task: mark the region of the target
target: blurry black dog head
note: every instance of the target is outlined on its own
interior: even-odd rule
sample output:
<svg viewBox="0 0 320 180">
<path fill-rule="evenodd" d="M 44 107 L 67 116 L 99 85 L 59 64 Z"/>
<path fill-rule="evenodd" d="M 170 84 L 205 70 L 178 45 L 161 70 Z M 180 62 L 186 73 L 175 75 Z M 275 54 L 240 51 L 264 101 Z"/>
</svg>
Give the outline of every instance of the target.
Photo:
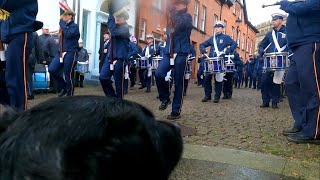
<svg viewBox="0 0 320 180">
<path fill-rule="evenodd" d="M 50 179 L 54 180 L 61 179 L 149 179 L 158 180 L 167 179 L 181 157 L 182 151 L 182 140 L 179 127 L 172 124 L 155 120 L 153 115 L 150 111 L 138 104 L 118 99 L 94 96 L 79 96 L 67 98 L 53 99 L 43 103 L 22 114 L 7 113 L 0 121 L 2 130 L 7 129 L 0 135 L 0 179 Z"/>
</svg>

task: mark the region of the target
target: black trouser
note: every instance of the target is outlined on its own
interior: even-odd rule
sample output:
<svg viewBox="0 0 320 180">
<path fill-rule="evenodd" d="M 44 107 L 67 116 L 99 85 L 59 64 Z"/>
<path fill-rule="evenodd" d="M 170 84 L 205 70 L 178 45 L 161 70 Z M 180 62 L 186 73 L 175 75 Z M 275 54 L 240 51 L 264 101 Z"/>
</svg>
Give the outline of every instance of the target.
<svg viewBox="0 0 320 180">
<path fill-rule="evenodd" d="M 134 86 L 136 82 L 136 75 L 137 71 L 135 67 L 136 66 L 130 66 L 130 71 L 129 75 L 130 81 L 130 87 L 134 87 Z"/>
<path fill-rule="evenodd" d="M 33 90 L 33 79 L 32 79 L 35 68 L 34 70 L 34 66 L 33 66 L 29 64 L 27 64 L 27 69 L 25 70 L 27 70 L 26 74 L 27 86 L 27 92 L 28 96 L 32 96 L 34 95 Z"/>
<path fill-rule="evenodd" d="M 84 77 L 85 76 L 81 74 L 77 71 L 76 70 L 75 79 L 75 86 L 78 86 L 80 83 L 80 86 L 83 86 Z"/>
</svg>

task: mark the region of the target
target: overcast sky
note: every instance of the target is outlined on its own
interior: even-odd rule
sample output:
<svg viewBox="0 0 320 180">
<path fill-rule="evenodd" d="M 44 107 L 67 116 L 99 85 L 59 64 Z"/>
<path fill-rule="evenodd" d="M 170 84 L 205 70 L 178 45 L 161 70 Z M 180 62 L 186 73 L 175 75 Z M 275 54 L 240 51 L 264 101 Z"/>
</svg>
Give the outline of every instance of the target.
<svg viewBox="0 0 320 180">
<path fill-rule="evenodd" d="M 263 8 L 262 7 L 263 4 L 272 4 L 281 0 L 246 0 L 248 17 L 250 21 L 251 21 L 253 25 L 257 25 L 258 24 L 266 21 L 271 20 L 271 14 L 276 13 L 280 13 L 284 14 L 286 13 L 278 8 L 281 6 L 275 6 Z"/>
<path fill-rule="evenodd" d="M 279 9 L 279 6 L 274 6 L 272 7 L 262 8 L 263 3 L 264 4 L 272 4 L 280 0 L 246 0 L 248 12 L 248 17 L 254 26 L 255 25 L 266 21 L 271 20 L 271 14 L 275 13 L 276 12 L 285 14 L 286 13 Z M 38 1 L 39 7 L 39 11 L 37 19 L 38 19 L 44 22 L 50 26 L 50 30 L 56 30 L 58 29 L 58 25 L 57 20 L 53 20 L 52 17 L 59 17 L 59 11 L 58 0 L 40 0 Z M 45 7 L 51 7 L 49 8 L 43 8 Z"/>
</svg>

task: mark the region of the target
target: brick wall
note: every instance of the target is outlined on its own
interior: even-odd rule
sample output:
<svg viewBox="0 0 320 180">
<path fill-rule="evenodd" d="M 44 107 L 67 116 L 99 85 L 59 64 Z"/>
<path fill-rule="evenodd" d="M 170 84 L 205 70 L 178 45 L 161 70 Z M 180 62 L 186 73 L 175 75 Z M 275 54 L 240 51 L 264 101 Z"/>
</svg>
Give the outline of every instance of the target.
<svg viewBox="0 0 320 180">
<path fill-rule="evenodd" d="M 236 10 L 234 14 L 234 6 L 229 7 L 225 4 L 223 5 L 222 12 L 221 20 L 227 22 L 226 30 L 226 34 L 232 36 L 232 26 L 234 29 L 234 33 L 233 38 L 237 43 L 237 29 L 239 30 L 240 34 L 240 42 L 238 46 L 237 51 L 243 59 L 247 59 L 249 55 L 251 46 L 252 46 L 251 53 L 255 52 L 256 35 L 253 29 L 252 29 L 245 23 L 244 18 L 245 13 L 244 13 L 242 4 L 237 1 L 235 6 Z M 199 54 L 199 45 L 213 35 L 213 25 L 216 17 L 220 21 L 220 12 L 221 8 L 219 0 L 192 0 L 188 6 L 188 11 L 192 16 L 194 22 L 195 16 L 195 5 L 198 4 L 198 21 L 197 25 L 193 28 L 191 36 L 191 43 L 194 45 L 198 56 Z M 166 26 L 166 17 L 165 13 L 166 9 L 166 4 L 165 0 L 137 0 L 138 6 L 139 7 L 136 28 L 136 36 L 138 37 L 140 46 L 143 47 L 145 46 L 145 41 L 141 38 L 143 30 L 143 25 L 145 21 L 146 26 L 145 31 L 145 35 L 152 33 L 157 36 L 161 36 L 164 32 L 163 30 Z M 206 11 L 205 16 L 206 14 L 204 29 L 201 27 L 201 23 L 203 11 L 205 6 Z M 194 60 L 192 77 L 194 78 L 196 74 L 196 70 L 198 69 L 198 62 Z M 240 16 L 240 12 L 241 10 L 242 21 L 238 28 L 237 27 L 236 21 Z M 161 8 L 157 8 L 156 2 L 161 1 Z M 243 35 L 245 35 L 244 43 L 244 47 L 242 50 L 242 41 Z M 247 49 L 247 43 L 248 45 L 248 52 Z"/>
</svg>

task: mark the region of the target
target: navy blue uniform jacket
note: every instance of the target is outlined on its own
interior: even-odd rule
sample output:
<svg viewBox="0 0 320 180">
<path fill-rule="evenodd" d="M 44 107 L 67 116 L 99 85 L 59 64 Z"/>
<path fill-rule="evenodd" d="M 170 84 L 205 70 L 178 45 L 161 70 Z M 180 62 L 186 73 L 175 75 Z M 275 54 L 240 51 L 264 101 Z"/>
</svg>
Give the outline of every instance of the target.
<svg viewBox="0 0 320 180">
<path fill-rule="evenodd" d="M 267 33 L 265 37 L 261 42 L 260 46 L 259 47 L 259 54 L 262 55 L 264 54 L 264 50 L 271 42 L 271 44 L 267 49 L 265 52 L 268 53 L 278 52 L 275 46 L 272 35 L 272 31 L 271 31 Z M 280 48 L 281 48 L 286 45 L 287 45 L 286 26 L 282 26 L 280 30 L 278 31 L 273 28 L 275 30 L 275 34 L 279 44 Z M 288 52 L 288 46 L 286 49 L 281 52 Z"/>
<path fill-rule="evenodd" d="M 0 0 L 0 8 L 5 10 L 9 12 L 10 14 L 9 18 L 4 21 L 1 22 L 1 38 L 2 42 L 7 43 L 9 43 L 16 33 L 17 34 L 27 32 L 33 32 L 34 28 L 34 23 L 36 19 L 36 16 L 38 12 L 38 4 L 37 0 Z"/>
<path fill-rule="evenodd" d="M 80 34 L 78 25 L 72 21 L 68 23 L 63 22 L 65 21 L 60 20 L 59 24 L 61 29 L 62 29 L 62 38 L 63 36 L 62 43 L 63 44 L 62 51 L 65 52 L 78 52 L 79 48 L 78 41 L 80 37 Z"/>
<path fill-rule="evenodd" d="M 113 53 L 113 60 L 117 60 L 121 59 L 123 60 L 127 60 L 128 56 L 130 50 L 129 45 L 130 40 L 129 39 L 130 35 L 128 26 L 126 23 L 122 24 L 117 24 L 116 25 L 114 16 L 112 16 L 110 15 L 108 19 L 107 25 L 111 33 L 111 42 L 112 42 L 111 46 Z"/>
<path fill-rule="evenodd" d="M 292 48 L 296 46 L 307 44 L 309 43 L 320 42 L 320 0 L 308 0 L 305 2 L 295 2 L 297 3 L 290 2 L 284 3 L 280 8 L 289 14 L 287 21 L 287 38 L 289 47 Z"/>
<path fill-rule="evenodd" d="M 216 39 L 217 43 L 218 51 L 223 51 L 226 47 L 230 46 L 231 47 L 226 50 L 225 54 L 228 54 L 233 53 L 237 46 L 237 43 L 233 40 L 232 40 L 230 36 L 223 34 L 218 34 L 217 36 L 216 34 Z M 213 39 L 214 39 L 213 36 L 206 41 L 201 44 L 200 45 L 200 50 L 203 54 L 207 52 L 206 49 L 206 47 L 210 46 L 210 52 L 209 57 L 216 57 L 217 55 L 215 51 Z"/>
<path fill-rule="evenodd" d="M 193 25 L 192 24 L 192 16 L 185 10 L 181 10 L 183 11 L 175 11 L 171 12 L 172 21 L 174 22 L 174 32 L 172 33 L 173 39 L 173 49 L 174 53 L 183 53 L 187 54 L 189 53 L 190 43 L 190 37 Z M 166 42 L 166 46 L 164 52 L 164 54 L 168 54 L 171 52 L 169 51 L 170 45 L 170 33 L 171 29 L 170 26 L 167 26 L 167 34 L 168 38 Z"/>
</svg>

